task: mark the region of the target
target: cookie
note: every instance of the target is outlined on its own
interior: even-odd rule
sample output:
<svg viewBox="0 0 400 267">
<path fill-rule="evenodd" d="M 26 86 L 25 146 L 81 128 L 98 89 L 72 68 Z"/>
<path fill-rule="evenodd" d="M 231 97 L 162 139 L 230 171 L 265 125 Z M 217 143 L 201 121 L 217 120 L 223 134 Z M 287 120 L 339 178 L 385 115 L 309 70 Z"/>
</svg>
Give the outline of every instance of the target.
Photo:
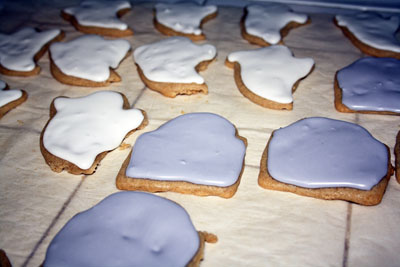
<svg viewBox="0 0 400 267">
<path fill-rule="evenodd" d="M 184 36 L 189 38 L 193 41 L 205 40 L 205 36 L 203 33 L 201 28 L 203 24 L 217 16 L 217 6 L 213 5 L 208 5 L 202 6 L 192 3 L 167 4 L 163 3 L 155 4 L 154 13 L 154 27 L 163 34 L 169 36 Z"/>
<path fill-rule="evenodd" d="M 113 70 L 118 67 L 121 61 L 126 58 L 131 48 L 130 43 L 126 40 L 119 39 L 117 40 L 107 40 L 100 36 L 96 35 L 84 35 L 67 42 L 61 42 L 53 43 L 50 47 L 50 66 L 53 77 L 62 83 L 72 85 L 94 87 L 108 86 L 112 83 L 121 81 L 120 76 Z"/>
<path fill-rule="evenodd" d="M 43 130 L 40 139 L 40 148 L 46 162 L 54 172 L 59 172 L 65 170 L 72 174 L 92 174 L 101 160 L 105 157 L 108 152 L 118 147 L 126 136 L 147 125 L 147 120 L 145 112 L 137 109 L 131 109 L 127 99 L 123 94 L 111 91 L 100 91 L 83 97 L 77 98 L 58 97 L 53 100 L 50 109 L 50 118 Z"/>
<path fill-rule="evenodd" d="M 247 140 L 239 135 L 234 125 L 224 118 L 218 115 L 210 113 L 190 113 L 178 117 L 166 123 L 154 131 L 142 134 L 137 140 L 130 154 L 123 164 L 116 180 L 117 189 L 125 190 L 138 190 L 152 192 L 163 192 L 168 191 L 205 196 L 213 195 L 228 198 L 234 195 L 239 185 L 241 176 L 244 166 L 244 158 L 247 144 Z"/>
<path fill-rule="evenodd" d="M 14 108 L 18 106 L 27 100 L 27 93 L 23 90 L 15 90 L 17 89 L 9 90 L 9 89 L 6 83 L 0 80 L 0 119 L 9 111 Z"/>
<path fill-rule="evenodd" d="M 394 151 L 395 157 L 395 168 L 396 178 L 399 183 L 400 183 L 400 131 L 399 131 L 396 138 L 396 143 Z"/>
<path fill-rule="evenodd" d="M 301 195 L 330 200 L 344 200 L 364 205 L 375 205 L 380 203 L 393 170 L 390 161 L 390 155 L 388 147 L 374 138 L 367 130 L 357 124 L 325 118 L 313 117 L 300 120 L 288 126 L 274 131 L 271 136 L 262 157 L 258 183 L 263 188 L 289 192 Z"/>
<path fill-rule="evenodd" d="M 69 7 L 61 11 L 61 16 L 68 21 L 79 31 L 86 33 L 114 37 L 124 37 L 133 35 L 133 32 L 126 23 L 122 22 L 119 18 L 131 10 L 131 4 L 127 1 L 94 1 L 88 0 L 83 2 L 78 6 Z"/>
<path fill-rule="evenodd" d="M 5 75 L 16 76 L 31 76 L 39 74 L 40 68 L 37 64 L 37 62 L 44 54 L 47 50 L 51 42 L 62 40 L 64 36 L 63 32 L 57 29 L 43 31 L 39 31 L 30 27 L 20 29 L 20 30 L 11 34 L 6 34 L 0 33 L 0 73 Z"/>
<path fill-rule="evenodd" d="M 134 59 L 136 63 L 138 71 L 140 77 L 147 87 L 168 97 L 175 97 L 178 95 L 189 95 L 199 93 L 208 94 L 208 88 L 205 83 L 204 78 L 199 75 L 198 72 L 206 69 L 209 64 L 216 58 L 216 48 L 208 44 L 198 45 L 193 43 L 189 38 L 183 37 L 171 37 L 161 41 L 141 46 L 134 51 Z"/>
<path fill-rule="evenodd" d="M 74 216 L 57 234 L 51 242 L 47 250 L 43 266 L 112 266 L 116 267 L 135 266 L 198 266 L 204 254 L 205 243 L 211 238 L 216 239 L 214 235 L 203 232 L 197 232 L 187 212 L 178 204 L 170 200 L 144 192 L 118 192 L 107 197 L 93 207 Z"/>
<path fill-rule="evenodd" d="M 339 27 L 347 38 L 359 49 L 364 53 L 371 56 L 380 57 L 392 57 L 400 59 L 400 41 L 397 39 L 396 34 L 400 24 L 400 18 L 396 16 L 385 18 L 376 13 L 368 12 L 360 13 L 348 15 L 336 15 L 334 19 L 335 25 Z"/>
<path fill-rule="evenodd" d="M 392 58 L 383 58 L 368 57 L 360 59 L 346 67 L 340 70 L 336 73 L 334 86 L 335 94 L 335 106 L 338 111 L 350 113 L 354 112 L 361 113 L 396 115 L 400 115 L 400 60 Z"/>
<path fill-rule="evenodd" d="M 269 4 L 257 5 L 250 5 L 246 7 L 244 16 L 241 21 L 241 31 L 243 38 L 252 44 L 255 44 L 261 46 L 266 46 L 279 44 L 283 44 L 282 38 L 286 36 L 291 29 L 311 23 L 311 21 L 307 15 L 293 12 L 289 7 L 283 4 L 273 3 L 267 3 Z"/>
<path fill-rule="evenodd" d="M 3 267 L 10 267 L 12 266 L 4 250 L 0 249 L 0 266 Z"/>
<path fill-rule="evenodd" d="M 291 52 L 287 47 L 278 45 L 252 50 L 239 51 L 229 54 L 225 62 L 226 66 L 234 69 L 234 76 L 236 84 L 240 92 L 251 101 L 261 106 L 272 109 L 280 109 L 293 110 L 293 99 L 292 94 L 296 89 L 301 79 L 305 78 L 313 70 L 314 62 L 312 58 L 295 58 Z"/>
</svg>

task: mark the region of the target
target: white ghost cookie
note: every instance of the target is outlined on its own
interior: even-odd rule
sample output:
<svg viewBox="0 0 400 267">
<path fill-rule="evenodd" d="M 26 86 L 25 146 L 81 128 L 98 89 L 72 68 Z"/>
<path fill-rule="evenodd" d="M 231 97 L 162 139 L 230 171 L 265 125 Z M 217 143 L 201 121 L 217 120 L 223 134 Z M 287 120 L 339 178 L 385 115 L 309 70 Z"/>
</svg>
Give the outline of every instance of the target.
<svg viewBox="0 0 400 267">
<path fill-rule="evenodd" d="M 40 143 L 41 150 L 46 162 L 54 172 L 60 172 L 64 169 L 73 174 L 90 174 L 94 172 L 98 164 L 105 155 L 110 151 L 118 147 L 126 136 L 138 129 L 143 128 L 147 123 L 145 112 L 137 109 L 131 109 L 125 96 L 117 92 L 109 91 L 101 91 L 79 98 L 57 97 L 52 103 L 50 109 L 50 118 L 43 130 L 41 134 Z"/>
<path fill-rule="evenodd" d="M 9 90 L 7 84 L 4 82 L 0 80 L 0 119 L 8 112 L 12 109 L 16 107 L 26 101 L 27 97 L 27 93 L 24 91 L 15 89 Z"/>
</svg>

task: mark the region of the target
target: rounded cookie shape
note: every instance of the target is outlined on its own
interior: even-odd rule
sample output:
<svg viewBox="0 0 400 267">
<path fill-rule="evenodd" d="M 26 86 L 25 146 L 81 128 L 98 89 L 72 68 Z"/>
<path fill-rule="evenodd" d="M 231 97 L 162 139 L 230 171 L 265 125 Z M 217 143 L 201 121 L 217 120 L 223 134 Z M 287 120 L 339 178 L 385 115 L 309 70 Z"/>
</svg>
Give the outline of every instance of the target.
<svg viewBox="0 0 400 267">
<path fill-rule="evenodd" d="M 283 4 L 273 3 L 268 3 L 261 5 L 250 5 L 246 7 L 247 14 L 245 15 L 242 32 L 243 37 L 252 43 L 265 46 L 278 44 L 282 42 L 282 38 L 286 35 L 291 28 L 297 27 L 307 23 L 308 21 L 308 15 L 292 12 L 289 7 Z"/>
<path fill-rule="evenodd" d="M 205 39 L 205 37 L 202 32 L 201 27 L 203 23 L 216 16 L 217 10 L 217 6 L 213 5 L 200 6 L 193 3 L 188 3 L 170 4 L 160 3 L 155 5 L 155 21 L 154 19 L 155 26 L 159 31 L 167 35 L 182 35 L 190 38 L 195 41 Z"/>
<path fill-rule="evenodd" d="M 364 190 L 369 190 L 379 183 L 388 172 L 388 151 L 385 145 L 377 140 L 365 129 L 357 124 L 325 118 L 315 117 L 301 120 L 281 129 L 274 131 L 268 145 L 268 158 L 267 165 L 268 173 L 277 181 L 306 188 L 339 188 L 347 187 Z"/>
<path fill-rule="evenodd" d="M 348 15 L 336 15 L 335 20 L 335 24 L 341 28 L 343 32 L 353 43 L 357 47 L 363 52 L 371 56 L 384 57 L 394 57 L 400 59 L 400 42 L 396 37 L 396 33 L 400 25 L 400 18 L 396 16 L 385 18 L 376 13 L 368 12 L 360 13 Z"/>
<path fill-rule="evenodd" d="M 383 113 L 400 114 L 400 60 L 392 58 L 381 58 L 367 57 L 358 60 L 350 65 L 338 71 L 336 76 L 335 97 L 335 103 L 338 110 L 346 112 L 367 112 L 369 111 Z M 336 90 L 340 90 L 338 93 Z"/>
<path fill-rule="evenodd" d="M 129 104 L 124 96 L 119 93 L 111 91 L 100 91 L 83 97 L 75 98 L 58 97 L 54 100 L 50 111 L 51 115 L 48 123 L 42 132 L 41 141 L 41 148 L 47 162 L 55 171 L 60 172 L 65 167 L 64 161 L 61 166 L 52 166 L 52 157 L 55 157 L 71 163 L 79 168 L 76 174 L 88 172 L 93 174 L 99 156 L 118 147 L 126 136 L 126 135 L 142 126 L 146 121 L 145 117 L 141 110 L 135 109 L 129 109 Z M 52 156 L 48 159 L 48 152 Z"/>
<path fill-rule="evenodd" d="M 51 242 L 47 250 L 44 266 L 116 266 L 186 266 L 196 254 L 200 247 L 199 235 L 193 225 L 187 212 L 178 204 L 169 200 L 151 194 L 140 192 L 119 192 L 109 196 L 90 209 L 74 216 L 60 231 Z"/>
<path fill-rule="evenodd" d="M 127 1 L 97 1 L 87 0 L 81 2 L 79 6 L 70 7 L 63 10 L 62 13 L 63 18 L 71 22 L 77 30 L 87 33 L 98 34 L 107 36 L 118 37 L 128 36 L 133 34 L 132 30 L 127 27 L 129 26 L 118 18 L 131 9 L 131 4 Z"/>
<path fill-rule="evenodd" d="M 39 74 L 40 68 L 35 64 L 47 50 L 49 43 L 53 41 L 63 39 L 63 33 L 57 29 L 42 31 L 37 31 L 36 29 L 29 27 L 25 27 L 11 34 L 6 34 L 0 33 L 0 73 L 7 75 L 20 76 L 29 76 Z"/>
<path fill-rule="evenodd" d="M 50 46 L 50 50 L 53 76 L 61 82 L 71 84 L 70 80 L 62 79 L 66 76 L 76 78 L 80 78 L 73 85 L 84 85 L 86 83 L 78 81 L 82 79 L 94 82 L 100 85 L 106 85 L 113 81 L 109 81 L 111 75 L 110 68 L 115 70 L 131 48 L 129 41 L 120 39 L 114 40 L 107 40 L 100 36 L 96 35 L 84 35 L 68 42 L 60 42 L 54 43 Z M 54 67 L 58 69 L 64 76 L 60 76 L 54 71 Z M 91 86 L 96 85 L 91 83 Z"/>
<path fill-rule="evenodd" d="M 22 90 L 12 89 L 13 90 L 8 89 L 8 87 L 6 83 L 1 80 L 0 81 L 0 118 L 1 118 L 9 111 L 24 102 L 27 98 L 27 94 L 26 92 Z"/>
<path fill-rule="evenodd" d="M 228 55 L 226 63 L 230 67 L 234 67 L 235 73 L 235 81 L 241 93 L 257 104 L 268 108 L 281 109 L 292 109 L 293 98 L 291 93 L 296 89 L 298 81 L 306 76 L 312 71 L 314 64 L 313 58 L 295 58 L 287 46 L 277 45 L 252 50 L 238 51 Z"/>
</svg>

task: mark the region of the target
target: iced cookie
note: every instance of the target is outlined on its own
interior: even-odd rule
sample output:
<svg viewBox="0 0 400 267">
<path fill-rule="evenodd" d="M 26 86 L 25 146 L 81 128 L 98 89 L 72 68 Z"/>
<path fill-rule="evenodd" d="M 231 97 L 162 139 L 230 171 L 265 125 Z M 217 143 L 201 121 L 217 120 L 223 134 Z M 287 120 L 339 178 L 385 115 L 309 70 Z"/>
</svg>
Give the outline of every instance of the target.
<svg viewBox="0 0 400 267">
<path fill-rule="evenodd" d="M 400 42 L 396 37 L 396 33 L 400 25 L 400 17 L 396 16 L 385 18 L 375 13 L 357 13 L 359 14 L 345 15 L 337 15 L 334 20 L 334 22 L 342 31 L 345 36 L 358 48 L 365 54 L 377 57 L 392 57 L 400 59 Z"/>
<path fill-rule="evenodd" d="M 7 84 L 4 82 L 0 80 L 0 119 L 9 111 L 14 108 L 26 101 L 27 97 L 27 93 L 25 91 L 21 90 L 9 90 Z"/>
<path fill-rule="evenodd" d="M 50 109 L 50 118 L 43 130 L 40 139 L 40 148 L 46 162 L 54 172 L 59 172 L 65 170 L 73 174 L 92 174 L 95 170 L 98 164 L 106 155 L 110 151 L 118 147 L 126 136 L 138 129 L 140 129 L 147 125 L 147 120 L 145 112 L 137 109 L 130 109 L 129 103 L 125 96 L 117 92 L 109 91 L 100 91 L 84 97 L 76 98 L 57 97 L 52 103 Z"/>
<path fill-rule="evenodd" d="M 374 138 L 367 130 L 357 124 L 325 118 L 313 117 L 298 121 L 288 126 L 274 131 L 271 136 L 262 157 L 258 184 L 264 188 L 295 193 L 301 195 L 330 200 L 334 199 L 349 201 L 364 205 L 375 205 L 380 203 L 393 170 L 390 161 L 390 155 L 388 147 Z"/>
<path fill-rule="evenodd" d="M 241 176 L 244 166 L 244 159 L 247 143 L 246 139 L 238 135 L 235 126 L 221 116 L 210 113 L 190 113 L 178 117 L 166 123 L 156 130 L 141 135 L 137 140 L 130 154 L 123 164 L 116 180 L 117 188 L 124 190 L 137 190 L 155 192 L 172 191 L 187 194 L 191 194 L 203 196 L 214 195 L 226 198 L 233 197 L 239 185 Z"/>
<path fill-rule="evenodd" d="M 189 38 L 193 41 L 205 40 L 205 37 L 201 28 L 204 23 L 216 17 L 217 15 L 217 6 L 212 5 L 200 6 L 193 3 L 167 4 L 160 3 L 155 5 L 154 24 L 156 29 L 162 33 L 169 36 L 184 36 Z"/>
<path fill-rule="evenodd" d="M 96 35 L 84 35 L 68 42 L 61 42 L 53 43 L 50 47 L 51 72 L 55 79 L 62 83 L 73 85 L 94 87 L 101 86 L 106 86 L 114 82 L 119 82 L 121 79 L 114 69 L 118 67 L 120 63 L 127 55 L 131 48 L 129 41 L 120 39 L 116 40 L 107 40 L 100 36 Z"/>
<path fill-rule="evenodd" d="M 355 112 L 362 113 L 383 114 L 400 115 L 400 60 L 392 58 L 381 58 L 367 57 L 358 60 L 350 65 L 338 71 L 336 75 L 334 87 L 335 93 L 335 106 L 338 111 L 343 112 Z"/>
<path fill-rule="evenodd" d="M 251 101 L 263 107 L 274 109 L 285 109 L 289 110 L 293 109 L 293 99 L 292 94 L 296 89 L 301 79 L 305 77 L 312 71 L 314 64 L 313 58 L 295 58 L 291 52 L 286 46 L 276 45 L 258 49 L 234 52 L 228 55 L 225 64 L 229 67 L 234 69 L 234 76 L 236 84 L 240 92 Z"/>
<path fill-rule="evenodd" d="M 399 183 L 400 183 L 400 131 L 399 131 L 396 138 L 396 143 L 394 152 L 395 156 L 395 164 L 396 178 Z"/>
<path fill-rule="evenodd" d="M 199 45 L 195 44 L 189 39 L 185 37 L 171 37 L 161 41 L 138 47 L 134 52 L 134 59 L 137 65 L 139 75 L 147 87 L 168 97 L 175 97 L 182 94 L 189 95 L 199 93 L 208 94 L 208 89 L 203 77 L 198 74 L 198 71 L 205 70 L 210 63 L 216 58 L 216 48 L 208 44 Z"/>
<path fill-rule="evenodd" d="M 107 197 L 93 207 L 74 216 L 57 234 L 51 242 L 48 248 L 43 266 L 53 266 L 64 267 L 71 266 L 111 266 L 115 267 L 138 266 L 198 266 L 204 254 L 205 242 L 216 242 L 216 236 L 205 232 L 198 232 L 195 228 L 188 213 L 178 204 L 170 200 L 144 192 L 118 192 Z"/>
<path fill-rule="evenodd" d="M 127 24 L 121 21 L 119 18 L 131 10 L 131 4 L 127 1 L 94 1 L 88 0 L 83 2 L 78 6 L 70 7 L 62 10 L 61 14 L 64 19 L 68 21 L 79 31 L 91 34 L 97 34 L 105 36 L 117 37 L 121 37 L 133 35 L 133 31 L 129 29 Z"/>
<path fill-rule="evenodd" d="M 307 24 L 311 22 L 307 15 L 292 12 L 288 6 L 276 3 L 267 3 L 269 4 L 257 5 L 251 5 L 246 7 L 245 14 L 241 22 L 241 29 L 243 38 L 250 42 L 250 43 L 262 46 L 266 46 L 278 44 L 283 44 L 282 39 L 284 37 L 288 34 L 291 29 Z"/>
<path fill-rule="evenodd" d="M 13 76 L 30 76 L 39 74 L 41 68 L 37 65 L 37 61 L 43 56 L 51 42 L 58 41 L 64 37 L 64 33 L 57 29 L 42 31 L 38 31 L 33 28 L 27 27 L 21 29 L 18 31 L 11 34 L 6 34 L 0 33 L 0 73 Z"/>
</svg>

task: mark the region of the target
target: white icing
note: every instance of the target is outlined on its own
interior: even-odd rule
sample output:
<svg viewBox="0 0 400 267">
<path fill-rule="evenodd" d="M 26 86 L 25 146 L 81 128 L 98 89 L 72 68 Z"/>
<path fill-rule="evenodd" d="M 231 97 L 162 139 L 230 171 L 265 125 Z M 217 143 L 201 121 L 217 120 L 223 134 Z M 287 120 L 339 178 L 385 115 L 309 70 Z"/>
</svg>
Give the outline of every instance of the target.
<svg viewBox="0 0 400 267">
<path fill-rule="evenodd" d="M 97 155 L 106 151 L 112 150 L 119 146 L 128 132 L 137 128 L 142 122 L 144 118 L 142 112 L 137 109 L 123 110 L 123 98 L 119 93 L 111 91 L 100 91 L 84 97 L 76 98 L 57 98 L 54 102 L 57 113 L 50 121 L 44 133 L 43 140 L 44 147 L 51 153 L 56 156 L 72 163 L 82 169 L 87 169 L 91 167 Z"/>
<path fill-rule="evenodd" d="M 354 110 L 381 111 L 387 111 L 400 113 L 400 60 L 392 58 L 383 58 L 367 57 L 358 60 L 352 64 L 338 71 L 337 78 L 339 86 L 342 90 L 342 103 L 348 107 Z"/>
<path fill-rule="evenodd" d="M 138 47 L 134 52 L 134 60 L 140 67 L 147 78 L 153 81 L 159 82 L 182 83 L 191 83 L 204 84 L 204 79 L 195 70 L 196 65 L 203 61 L 207 61 L 213 59 L 216 55 L 216 48 L 212 45 L 207 44 L 199 45 L 193 43 L 189 38 L 183 37 L 171 37 L 158 42 Z"/>
<path fill-rule="evenodd" d="M 94 1 L 88 0 L 83 2 L 78 6 L 74 7 L 70 7 L 63 10 L 66 13 L 75 17 L 79 24 L 86 26 L 90 26 L 106 28 L 113 28 L 121 30 L 125 30 L 128 28 L 127 24 L 121 21 L 116 15 L 118 11 L 124 9 L 131 8 L 130 2 L 126 1 Z"/>
<path fill-rule="evenodd" d="M 251 5 L 246 8 L 248 13 L 245 20 L 245 24 L 246 32 L 250 34 L 261 38 L 265 41 L 270 44 L 276 44 L 280 42 L 282 37 L 281 38 L 280 30 L 285 27 L 288 23 L 292 22 L 296 22 L 302 24 L 306 23 L 308 16 L 304 14 L 301 14 L 292 12 L 288 6 L 282 4 L 272 3 L 260 5 Z"/>
<path fill-rule="evenodd" d="M 400 41 L 396 37 L 396 33 L 400 25 L 400 17 L 396 16 L 393 16 L 387 19 L 384 18 L 377 14 L 373 13 L 357 13 L 359 14 L 345 15 L 337 15 L 336 20 L 339 26 L 345 27 L 359 40 L 365 44 L 378 49 L 396 52 L 400 52 Z"/>
<path fill-rule="evenodd" d="M 178 117 L 166 123 L 156 130 L 141 135 L 137 140 L 132 151 L 131 159 L 126 171 L 126 176 L 136 178 L 144 178 L 156 180 L 173 181 L 184 181 L 196 184 L 208 185 L 225 187 L 234 184 L 240 175 L 243 165 L 246 147 L 243 141 L 236 137 L 236 129 L 229 121 L 218 115 L 210 113 L 190 113 Z"/>
<path fill-rule="evenodd" d="M 290 50 L 286 46 L 277 45 L 275 46 L 264 47 L 259 49 L 234 52 L 228 55 L 229 62 L 238 62 L 241 67 L 241 77 L 243 82 L 248 89 L 254 93 L 264 98 L 280 103 L 293 103 L 292 88 L 296 81 L 306 76 L 310 71 L 315 63 L 312 58 L 301 58 L 303 59 L 294 58 Z"/>
<path fill-rule="evenodd" d="M 125 191 L 112 194 L 90 209 L 74 216 L 60 231 L 51 242 L 47 250 L 44 266 L 70 267 L 107 266 L 117 267 L 140 266 L 165 266 L 169 267 L 186 266 L 197 252 L 200 243 L 199 236 L 191 221 L 187 212 L 175 202 L 151 194 L 140 192 Z"/>
<path fill-rule="evenodd" d="M 52 60 L 63 73 L 70 76 L 91 80 L 97 82 L 101 82 L 107 80 L 110 75 L 110 67 L 115 69 L 126 55 L 130 48 L 130 43 L 126 40 L 119 39 L 115 40 L 107 40 L 100 36 L 96 35 L 84 35 L 68 42 L 61 42 L 53 43 L 50 47 L 50 51 Z"/>
<path fill-rule="evenodd" d="M 4 90 L 6 87 L 6 83 L 0 80 L 0 108 L 8 104 L 9 103 L 18 99 L 22 96 L 22 91 L 20 90 Z"/>
<path fill-rule="evenodd" d="M 34 56 L 50 41 L 60 34 L 60 30 L 55 29 L 38 32 L 33 28 L 27 27 L 9 35 L 0 33 L 0 62 L 2 66 L 10 70 L 19 71 L 30 71 L 34 69 L 36 65 L 34 61 Z"/>
<path fill-rule="evenodd" d="M 200 27 L 201 20 L 205 17 L 213 13 L 217 13 L 217 7 L 213 5 L 201 6 L 191 3 L 169 4 L 160 3 L 155 5 L 156 17 L 157 21 L 162 24 L 178 32 L 187 34 L 191 34 L 200 35 L 202 31 Z"/>
<path fill-rule="evenodd" d="M 357 124 L 325 118 L 314 117 L 298 121 L 288 126 L 275 131 L 269 143 L 268 150 L 268 172 L 273 178 L 282 182 L 308 188 L 349 187 L 364 190 L 369 190 L 381 180 L 387 174 L 388 160 L 388 152 L 386 146 L 377 140 L 365 129 Z"/>
</svg>

